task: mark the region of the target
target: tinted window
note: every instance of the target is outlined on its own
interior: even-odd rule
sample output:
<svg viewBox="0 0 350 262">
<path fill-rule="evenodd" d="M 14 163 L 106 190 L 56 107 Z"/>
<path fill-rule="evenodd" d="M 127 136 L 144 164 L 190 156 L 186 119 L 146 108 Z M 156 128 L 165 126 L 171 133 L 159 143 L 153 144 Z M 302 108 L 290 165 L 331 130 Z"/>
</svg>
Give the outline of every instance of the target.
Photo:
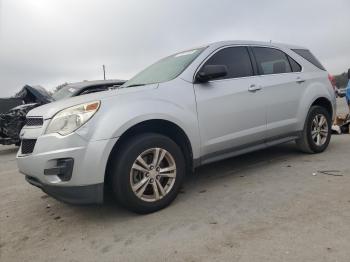
<svg viewBox="0 0 350 262">
<path fill-rule="evenodd" d="M 301 72 L 302 68 L 295 60 L 288 56 L 289 61 L 293 72 Z"/>
<path fill-rule="evenodd" d="M 317 67 L 322 70 L 326 70 L 316 57 L 308 50 L 304 49 L 292 49 L 292 50 Z"/>
<path fill-rule="evenodd" d="M 98 85 L 96 86 L 92 86 L 84 89 L 80 91 L 77 95 L 82 95 L 92 93 L 104 91 L 109 90 L 110 86 L 108 85 Z"/>
<path fill-rule="evenodd" d="M 255 47 L 253 48 L 258 67 L 259 73 L 265 75 L 270 74 L 274 74 L 287 73 L 292 71 L 287 57 L 285 53 L 279 50 L 270 48 L 260 47 Z"/>
<path fill-rule="evenodd" d="M 253 71 L 251 62 L 248 51 L 246 47 L 230 47 L 219 51 L 206 61 L 205 65 L 225 65 L 228 70 L 228 74 L 224 77 L 220 79 L 244 77 L 253 75 Z"/>
</svg>

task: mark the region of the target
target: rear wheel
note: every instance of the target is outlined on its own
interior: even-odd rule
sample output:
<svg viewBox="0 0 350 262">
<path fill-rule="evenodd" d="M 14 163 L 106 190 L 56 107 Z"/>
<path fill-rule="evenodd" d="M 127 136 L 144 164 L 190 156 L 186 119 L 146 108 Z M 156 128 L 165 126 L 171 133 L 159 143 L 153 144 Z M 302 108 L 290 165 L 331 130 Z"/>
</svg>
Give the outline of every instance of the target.
<svg viewBox="0 0 350 262">
<path fill-rule="evenodd" d="M 156 211 L 165 207 L 171 203 L 176 198 L 185 174 L 185 161 L 182 152 L 176 143 L 167 137 L 159 134 L 145 134 L 134 137 L 125 143 L 123 143 L 118 151 L 119 153 L 116 157 L 116 161 L 112 165 L 112 184 L 114 193 L 119 202 L 125 207 L 130 210 L 139 213 L 148 213 Z"/>
<path fill-rule="evenodd" d="M 297 145 L 300 150 L 307 153 L 320 153 L 324 151 L 328 147 L 331 137 L 331 117 L 328 111 L 324 107 L 316 106 L 312 106 L 310 109 L 307 117 L 302 135 L 296 142 Z"/>
</svg>

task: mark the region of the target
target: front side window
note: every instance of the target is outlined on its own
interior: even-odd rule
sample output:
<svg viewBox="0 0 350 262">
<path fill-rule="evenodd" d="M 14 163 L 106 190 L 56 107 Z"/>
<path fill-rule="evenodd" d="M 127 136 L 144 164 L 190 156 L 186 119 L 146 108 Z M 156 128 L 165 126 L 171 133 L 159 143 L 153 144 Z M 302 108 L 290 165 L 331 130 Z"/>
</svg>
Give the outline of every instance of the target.
<svg viewBox="0 0 350 262">
<path fill-rule="evenodd" d="M 251 62 L 248 51 L 246 47 L 228 47 L 217 52 L 210 58 L 205 62 L 204 66 L 209 65 L 225 65 L 228 70 L 228 74 L 224 77 L 219 79 L 225 79 L 242 77 L 253 76 L 253 70 Z"/>
<path fill-rule="evenodd" d="M 258 67 L 258 70 L 261 75 L 276 74 L 287 73 L 292 72 L 292 71 L 287 55 L 283 52 L 279 50 L 271 48 L 263 47 L 253 47 L 254 52 Z"/>
<path fill-rule="evenodd" d="M 169 81 L 175 78 L 183 72 L 205 48 L 200 48 L 186 51 L 164 58 L 148 67 L 144 70 L 125 83 L 119 88 L 121 88 L 151 84 L 159 83 Z"/>
</svg>

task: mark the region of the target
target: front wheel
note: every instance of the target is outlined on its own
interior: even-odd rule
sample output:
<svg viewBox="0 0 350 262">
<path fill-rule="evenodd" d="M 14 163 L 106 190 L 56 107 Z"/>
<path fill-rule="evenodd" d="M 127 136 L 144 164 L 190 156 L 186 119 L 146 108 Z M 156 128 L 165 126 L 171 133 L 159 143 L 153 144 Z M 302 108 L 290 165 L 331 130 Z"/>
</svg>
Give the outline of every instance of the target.
<svg viewBox="0 0 350 262">
<path fill-rule="evenodd" d="M 165 207 L 171 203 L 176 198 L 185 174 L 185 161 L 181 150 L 177 144 L 168 137 L 158 134 L 143 134 L 132 138 L 122 144 L 116 157 L 116 161 L 112 165 L 112 182 L 113 190 L 117 199 L 123 206 L 132 211 L 139 213 L 148 213 L 156 211 Z"/>
<path fill-rule="evenodd" d="M 328 147 L 331 137 L 331 117 L 328 111 L 324 107 L 316 106 L 312 106 L 309 111 L 302 134 L 302 136 L 295 142 L 300 150 L 307 153 L 320 153 L 324 151 Z"/>
</svg>

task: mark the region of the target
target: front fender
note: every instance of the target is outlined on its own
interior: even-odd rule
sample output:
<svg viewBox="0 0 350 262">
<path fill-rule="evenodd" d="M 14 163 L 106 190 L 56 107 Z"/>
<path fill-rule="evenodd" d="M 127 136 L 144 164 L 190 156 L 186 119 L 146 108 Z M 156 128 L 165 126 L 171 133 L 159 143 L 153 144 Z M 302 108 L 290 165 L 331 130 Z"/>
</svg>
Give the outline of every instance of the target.
<svg viewBox="0 0 350 262">
<path fill-rule="evenodd" d="M 154 119 L 166 120 L 175 124 L 181 128 L 188 137 L 192 147 L 194 158 L 199 157 L 199 146 L 200 142 L 194 96 L 188 95 L 184 95 L 180 102 L 170 96 L 169 90 L 153 90 L 154 93 L 150 96 L 145 92 L 141 98 L 139 95 L 125 97 L 121 95 L 120 97 L 116 96 L 110 99 L 103 100 L 99 111 L 94 118 L 81 128 L 77 132 L 88 140 L 94 141 L 114 138 L 119 137 L 130 128 L 139 123 L 149 120 L 156 120 Z M 162 94 L 164 91 L 166 95 Z M 156 97 L 162 97 L 161 99 Z"/>
</svg>

